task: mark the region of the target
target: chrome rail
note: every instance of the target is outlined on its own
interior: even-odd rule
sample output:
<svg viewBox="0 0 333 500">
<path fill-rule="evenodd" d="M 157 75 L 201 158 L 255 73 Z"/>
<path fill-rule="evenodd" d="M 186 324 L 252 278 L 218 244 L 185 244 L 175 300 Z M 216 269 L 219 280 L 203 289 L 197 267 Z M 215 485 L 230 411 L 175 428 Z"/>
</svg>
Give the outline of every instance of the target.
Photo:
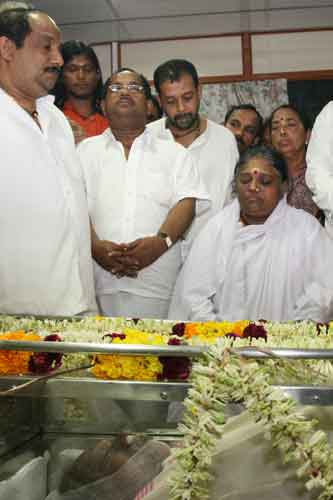
<svg viewBox="0 0 333 500">
<path fill-rule="evenodd" d="M 92 353 L 115 354 L 123 354 L 136 356 L 141 355 L 164 356 L 184 356 L 191 357 L 198 356 L 209 349 L 203 346 L 199 347 L 191 346 L 160 346 L 136 344 L 106 344 L 96 343 L 74 342 L 66 342 L 44 341 L 38 342 L 18 341 L 2 340 L 0 343 L 0 350 L 30 351 L 37 352 L 75 353 Z M 333 357 L 333 349 L 332 351 L 332 359 Z"/>
<path fill-rule="evenodd" d="M 74 353 L 92 353 L 115 354 L 132 355 L 136 356 L 140 355 L 190 357 L 195 357 L 201 355 L 209 350 L 209 346 L 171 346 L 132 344 L 116 344 L 110 343 L 106 344 L 98 343 L 76 342 L 62 342 L 46 341 L 34 342 L 22 341 L 0 340 L 0 350 L 30 351 L 37 352 Z M 306 349 L 266 347 L 263 348 L 252 346 L 245 347 L 233 348 L 233 351 L 245 357 L 262 359 L 276 357 L 287 359 L 333 359 L 333 349 Z"/>
</svg>

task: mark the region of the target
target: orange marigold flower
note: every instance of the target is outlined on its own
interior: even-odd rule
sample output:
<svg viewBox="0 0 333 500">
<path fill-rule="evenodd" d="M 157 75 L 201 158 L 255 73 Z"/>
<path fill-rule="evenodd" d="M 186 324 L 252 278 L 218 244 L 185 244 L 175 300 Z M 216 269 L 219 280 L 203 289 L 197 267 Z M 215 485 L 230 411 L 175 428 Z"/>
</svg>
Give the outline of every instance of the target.
<svg viewBox="0 0 333 500">
<path fill-rule="evenodd" d="M 216 342 L 218 338 L 228 335 L 232 334 L 238 336 L 242 336 L 245 328 L 249 325 L 249 321 L 245 320 L 241 320 L 243 321 L 231 322 L 226 321 L 222 322 L 205 322 L 189 323 L 185 325 L 185 338 L 191 339 L 205 343 L 212 343 Z"/>
<path fill-rule="evenodd" d="M 0 375 L 4 375 L 13 374 L 15 375 L 28 373 L 29 369 L 28 368 L 30 358 L 33 353 L 25 351 L 20 351 L 0 350 Z M 23 331 L 18 331 L 14 332 L 7 332 L 3 334 L 0 334 L 0 340 L 25 341 L 39 341 L 41 340 L 40 336 L 32 332 L 26 333 Z"/>
<path fill-rule="evenodd" d="M 250 322 L 247 320 L 241 320 L 243 321 L 238 321 L 234 323 L 233 331 L 236 335 L 243 336 L 244 329 L 248 326 Z"/>
<path fill-rule="evenodd" d="M 198 323 L 189 323 L 185 324 L 185 335 L 187 338 L 191 338 L 197 334 L 197 327 Z"/>
</svg>

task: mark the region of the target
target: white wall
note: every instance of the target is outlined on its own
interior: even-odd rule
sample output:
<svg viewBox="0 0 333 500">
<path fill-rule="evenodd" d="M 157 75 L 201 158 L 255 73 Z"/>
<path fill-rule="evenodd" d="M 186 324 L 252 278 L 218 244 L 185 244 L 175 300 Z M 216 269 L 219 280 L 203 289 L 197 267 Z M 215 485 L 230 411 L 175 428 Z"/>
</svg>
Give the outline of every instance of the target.
<svg viewBox="0 0 333 500">
<path fill-rule="evenodd" d="M 91 43 L 144 39 L 187 36 L 224 33 L 237 33 L 247 31 L 265 31 L 319 27 L 333 27 L 333 2 L 313 0 L 126 0 L 34 0 L 34 4 L 49 13 L 61 26 L 64 39 L 79 39 Z"/>
</svg>

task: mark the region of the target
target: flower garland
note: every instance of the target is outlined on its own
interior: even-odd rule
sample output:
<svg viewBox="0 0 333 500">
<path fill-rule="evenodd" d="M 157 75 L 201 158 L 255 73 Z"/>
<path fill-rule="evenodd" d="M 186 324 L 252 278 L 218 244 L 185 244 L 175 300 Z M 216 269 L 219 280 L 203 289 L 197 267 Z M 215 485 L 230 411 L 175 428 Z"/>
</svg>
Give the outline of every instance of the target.
<svg viewBox="0 0 333 500">
<path fill-rule="evenodd" d="M 231 334 L 238 337 L 242 337 L 245 329 L 250 323 L 250 321 L 244 321 L 230 322 L 224 321 L 226 322 L 205 322 L 189 323 L 185 325 L 184 336 L 189 339 L 195 338 L 196 343 L 215 343 L 218 338 Z"/>
<path fill-rule="evenodd" d="M 20 351 L 0 350 L 0 375 L 23 374 L 28 373 L 29 369 L 29 364 L 31 357 L 33 354 L 32 352 L 24 351 Z M 39 341 L 41 340 L 40 336 L 33 333 L 26 333 L 21 330 L 12 332 L 8 332 L 0 334 L 0 340 L 23 341 Z"/>
<path fill-rule="evenodd" d="M 268 368 L 264 369 L 260 362 L 246 361 L 220 343 L 211 347 L 209 352 L 203 356 L 200 363 L 195 363 L 192 372 L 192 387 L 185 402 L 186 411 L 183 423 L 178 428 L 184 434 L 183 447 L 175 452 L 178 467 L 170 482 L 170 500 L 196 500 L 209 498 L 208 487 L 212 478 L 209 469 L 217 441 L 223 433 L 224 407 L 227 402 L 243 400 L 256 421 L 263 424 L 266 438 L 272 440 L 272 447 L 278 447 L 283 452 L 285 463 L 291 462 L 297 465 L 297 476 L 304 479 L 308 490 L 319 487 L 322 491 L 317 500 L 330 500 L 333 495 L 333 453 L 328 443 L 326 433 L 315 429 L 316 421 L 307 421 L 298 408 L 293 400 L 271 385 L 276 371 Z M 275 368 L 273 359 L 270 359 L 271 368 Z"/>
<path fill-rule="evenodd" d="M 319 500 L 327 500 L 333 497 L 333 455 L 323 431 L 315 431 L 315 423 L 304 418 L 293 401 L 271 386 L 295 380 L 304 383 L 315 379 L 319 382 L 333 381 L 333 367 L 330 361 L 288 361 L 280 359 L 268 359 L 263 362 L 243 361 L 232 348 L 252 345 L 265 350 L 275 347 L 310 348 L 324 349 L 331 348 L 333 339 L 333 324 L 319 325 L 309 322 L 279 324 L 270 322 L 265 323 L 235 322 L 178 324 L 153 320 L 129 320 L 121 318 L 90 318 L 78 321 L 36 320 L 32 318 L 22 318 L 0 317 L 0 329 L 5 330 L 0 339 L 37 341 L 41 340 L 126 343 L 163 345 L 196 344 L 212 344 L 208 353 L 204 355 L 200 363 L 195 363 L 192 372 L 192 387 L 185 402 L 186 414 L 180 430 L 184 435 L 184 447 L 176 452 L 179 467 L 171 485 L 171 500 L 193 500 L 208 498 L 208 485 L 211 478 L 209 468 L 217 440 L 223 435 L 224 409 L 226 402 L 234 400 L 244 400 L 248 409 L 265 427 L 266 435 L 284 454 L 285 460 L 297 464 L 297 475 L 305 480 L 308 490 L 319 486 L 322 490 Z M 171 365 L 172 358 L 158 359 L 151 356 L 133 356 L 97 355 L 93 372 L 95 376 L 141 380 L 152 380 L 158 378 L 172 378 L 175 373 L 184 379 L 188 376 L 190 365 L 188 360 L 180 358 L 180 364 Z M 87 354 L 66 354 L 62 358 L 55 353 L 41 353 L 9 351 L 0 351 L 0 374 L 22 374 L 33 370 L 37 373 L 56 369 L 60 366 L 74 370 L 83 365 L 90 366 L 86 361 L 92 357 Z M 169 364 L 169 372 L 166 368 L 166 359 Z"/>
<path fill-rule="evenodd" d="M 99 354 L 95 356 L 95 364 L 91 371 L 96 377 L 101 378 L 124 380 L 156 380 L 162 373 L 163 369 L 163 365 L 156 356 L 141 356 L 109 355 Z M 148 333 L 133 329 L 125 328 L 123 333 L 119 334 L 118 333 L 106 334 L 114 344 L 132 344 L 155 345 L 167 345 L 167 339 L 162 335 Z"/>
<path fill-rule="evenodd" d="M 80 320 L 37 320 L 33 318 L 17 318 L 0 316 L 0 329 L 19 331 L 21 335 L 26 336 L 24 330 L 38 332 L 38 340 L 61 340 L 67 342 L 82 342 L 107 343 L 114 341 L 111 337 L 112 332 L 127 335 L 126 343 L 145 343 L 144 337 L 152 345 L 154 337 L 157 343 L 173 345 L 211 345 L 218 341 L 230 345 L 229 339 L 237 340 L 237 347 L 248 346 L 249 342 L 253 345 L 261 347 L 284 347 L 308 349 L 313 348 L 330 348 L 333 343 L 333 325 L 319 325 L 311 322 L 287 323 L 278 323 L 266 322 L 252 323 L 248 321 L 230 322 L 185 323 L 174 323 L 170 321 L 150 320 L 130 320 L 123 318 L 113 318 L 93 317 Z M 155 379 L 186 380 L 191 372 L 191 362 L 189 358 L 181 357 L 160 357 L 158 363 L 148 363 L 147 372 L 142 357 L 121 356 L 112 358 L 96 358 L 98 366 L 93 374 L 105 378 L 127 378 L 131 380 Z M 27 366 L 21 367 L 19 359 L 29 354 L 7 351 L 2 357 L 1 373 L 15 374 L 24 373 L 43 374 L 61 367 L 65 370 L 79 368 L 90 364 L 93 357 L 90 353 L 67 353 L 62 356 L 56 353 L 35 353 Z M 320 373 L 333 380 L 333 364 L 329 361 L 310 361 L 294 362 L 303 373 L 305 382 L 309 373 L 308 368 L 315 369 L 316 374 Z M 281 374 L 279 383 L 283 383 L 281 375 L 291 376 L 284 370 L 276 370 L 277 374 Z M 117 368 L 110 365 L 110 359 L 117 363 Z"/>
</svg>

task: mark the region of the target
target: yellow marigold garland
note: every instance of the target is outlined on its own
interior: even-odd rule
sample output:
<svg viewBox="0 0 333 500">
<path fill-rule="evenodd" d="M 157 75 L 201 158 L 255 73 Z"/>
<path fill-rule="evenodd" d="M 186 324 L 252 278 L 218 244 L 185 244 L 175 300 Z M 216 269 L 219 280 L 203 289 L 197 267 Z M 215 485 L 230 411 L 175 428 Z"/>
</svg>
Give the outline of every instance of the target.
<svg viewBox="0 0 333 500">
<path fill-rule="evenodd" d="M 30 358 L 33 353 L 25 351 L 20 351 L 0 350 L 0 375 L 15 375 L 24 374 L 28 373 L 29 369 L 28 367 Z M 0 340 L 25 341 L 39 341 L 41 340 L 40 336 L 32 332 L 26 333 L 22 330 L 18 331 L 12 332 L 7 332 L 3 334 L 0 334 Z"/>
<path fill-rule="evenodd" d="M 184 336 L 188 339 L 192 339 L 199 343 L 215 343 L 217 339 L 231 333 L 240 337 L 242 337 L 244 329 L 250 324 L 250 321 L 242 320 L 243 321 L 230 322 L 226 321 L 222 322 L 203 322 L 189 323 L 185 324 L 185 331 Z"/>
<path fill-rule="evenodd" d="M 95 365 L 92 369 L 93 374 L 99 378 L 125 380 L 156 380 L 162 374 L 163 366 L 157 357 L 153 356 L 136 356 L 108 355 L 100 354 L 95 357 Z M 167 337 L 162 335 L 145 332 L 129 328 L 124 328 L 123 335 L 116 336 L 112 339 L 112 343 L 119 344 L 167 345 Z"/>
</svg>

